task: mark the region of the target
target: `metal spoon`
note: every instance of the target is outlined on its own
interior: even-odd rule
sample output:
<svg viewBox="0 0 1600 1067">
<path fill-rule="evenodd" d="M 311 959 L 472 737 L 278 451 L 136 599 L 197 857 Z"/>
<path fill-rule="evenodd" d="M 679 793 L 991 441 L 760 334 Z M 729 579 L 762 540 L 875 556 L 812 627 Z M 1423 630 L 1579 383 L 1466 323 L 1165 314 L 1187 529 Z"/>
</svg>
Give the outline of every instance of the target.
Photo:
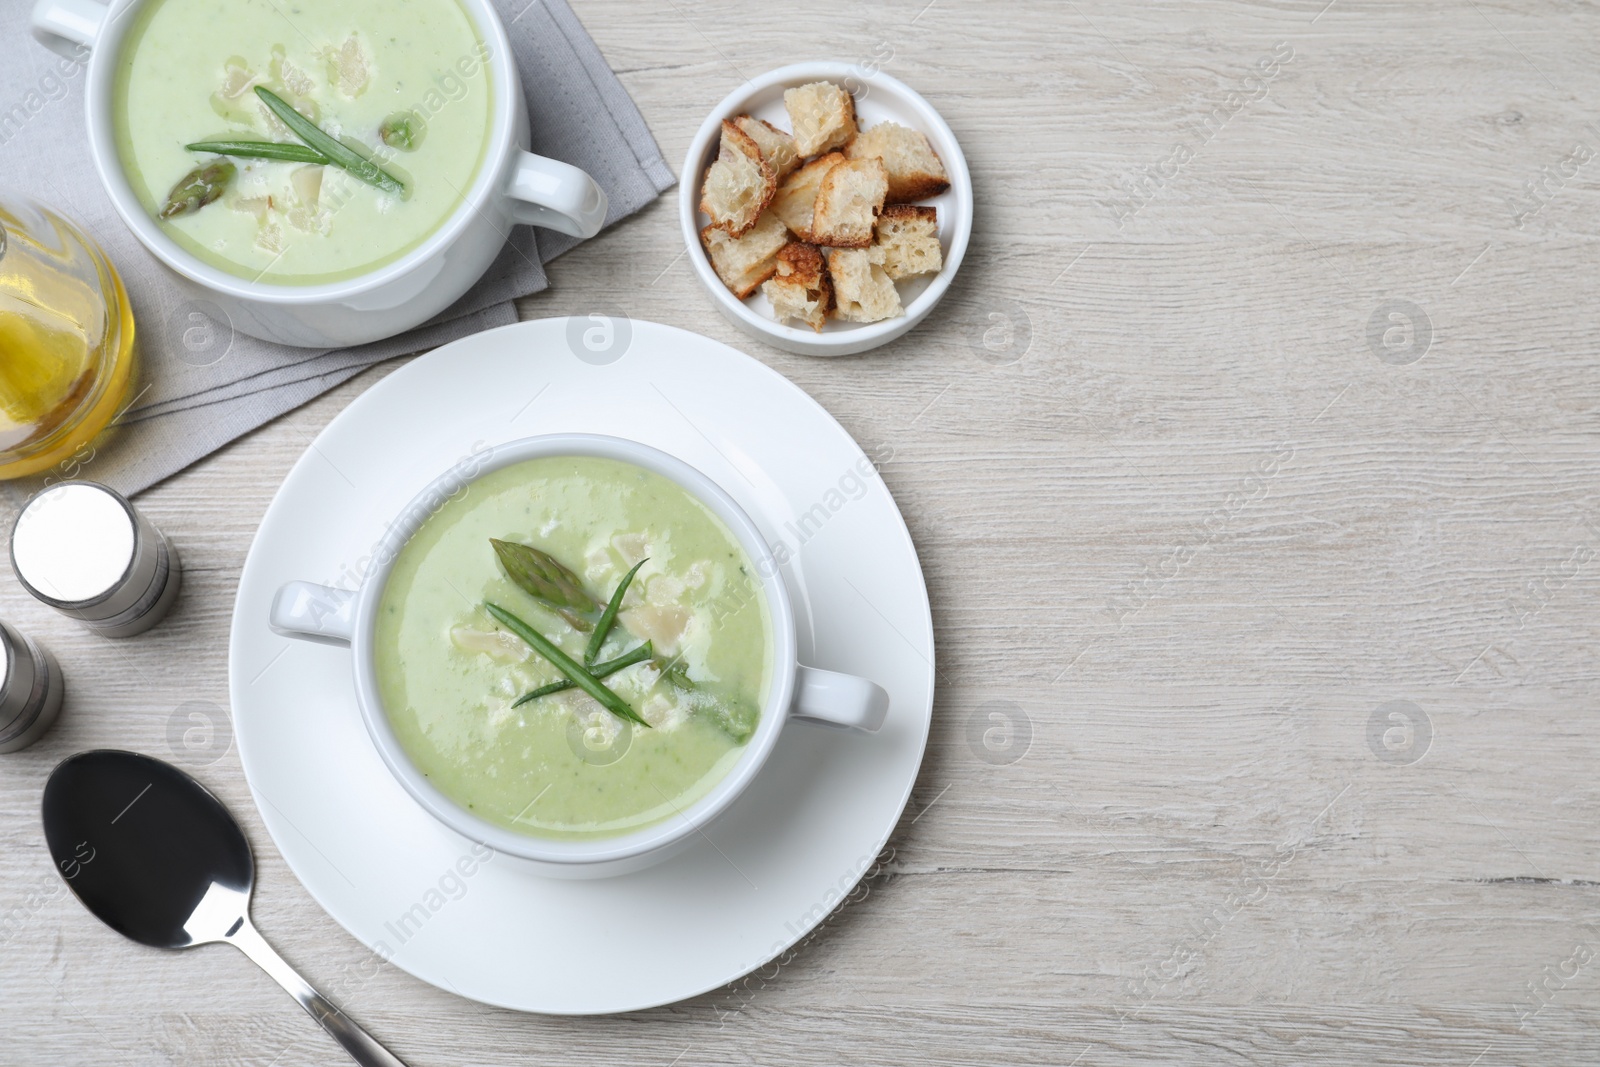
<svg viewBox="0 0 1600 1067">
<path fill-rule="evenodd" d="M 47 844 L 61 874 L 83 904 L 111 928 L 142 944 L 177 950 L 211 942 L 228 942 L 241 950 L 271 976 L 363 1067 L 406 1066 L 302 979 L 257 932 L 248 916 L 254 873 L 252 853 L 243 832 L 221 802 L 190 776 L 165 762 L 131 752 L 98 749 L 69 757 L 54 769 L 43 793 L 43 821 Z"/>
</svg>

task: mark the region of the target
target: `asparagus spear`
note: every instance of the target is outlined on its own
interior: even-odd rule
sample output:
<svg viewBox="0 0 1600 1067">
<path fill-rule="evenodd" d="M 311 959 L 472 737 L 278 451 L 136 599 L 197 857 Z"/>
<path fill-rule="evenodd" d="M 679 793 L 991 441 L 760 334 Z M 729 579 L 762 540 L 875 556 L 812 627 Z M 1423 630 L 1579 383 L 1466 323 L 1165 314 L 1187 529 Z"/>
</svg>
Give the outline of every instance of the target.
<svg viewBox="0 0 1600 1067">
<path fill-rule="evenodd" d="M 707 706 L 702 706 L 698 711 L 730 736 L 735 742 L 743 743 L 752 735 L 759 721 L 760 709 L 750 702 L 718 699 Z"/>
<path fill-rule="evenodd" d="M 505 571 L 515 584 L 562 617 L 577 630 L 590 631 L 594 624 L 592 617 L 600 608 L 595 600 L 585 591 L 579 578 L 553 557 L 528 545 L 491 538 L 491 543 Z"/>
<path fill-rule="evenodd" d="M 221 197 L 236 173 L 235 165 L 225 160 L 219 159 L 198 167 L 182 178 L 173 188 L 159 215 L 164 220 L 197 211 Z"/>
<path fill-rule="evenodd" d="M 380 139 L 389 147 L 404 151 L 415 151 L 420 145 L 426 132 L 426 123 L 415 112 L 399 112 L 388 117 L 380 127 Z"/>
<path fill-rule="evenodd" d="M 625 575 L 617 587 L 595 627 L 584 654 L 584 663 L 588 665 L 594 663 L 608 634 L 614 623 L 627 589 L 637 572 L 648 558 L 639 560 Z"/>
<path fill-rule="evenodd" d="M 636 713 L 625 701 L 604 685 L 587 669 L 569 656 L 556 645 L 515 615 L 491 602 L 485 602 L 488 613 L 545 658 L 570 680 L 609 710 L 624 719 L 649 728 L 650 724 Z"/>
<path fill-rule="evenodd" d="M 593 665 L 589 669 L 596 679 L 602 679 L 627 667 L 651 658 L 653 654 L 653 645 L 648 641 L 627 653 L 608 661 Z M 511 706 L 515 708 L 538 698 L 567 690 L 575 686 L 569 679 L 546 684 L 531 691 L 518 698 Z"/>
<path fill-rule="evenodd" d="M 669 661 L 659 658 L 655 659 L 652 664 L 657 670 L 662 678 L 676 688 L 682 691 L 690 691 L 696 689 L 695 682 L 688 676 L 686 666 L 682 663 L 681 656 Z"/>
</svg>

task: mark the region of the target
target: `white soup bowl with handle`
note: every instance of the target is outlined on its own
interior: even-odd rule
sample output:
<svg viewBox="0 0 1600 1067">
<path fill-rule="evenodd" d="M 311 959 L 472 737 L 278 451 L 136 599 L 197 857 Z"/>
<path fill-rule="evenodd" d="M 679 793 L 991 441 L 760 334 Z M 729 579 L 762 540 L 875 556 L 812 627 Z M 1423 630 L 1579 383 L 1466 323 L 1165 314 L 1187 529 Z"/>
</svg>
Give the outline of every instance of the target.
<svg viewBox="0 0 1600 1067">
<path fill-rule="evenodd" d="M 344 590 L 298 580 L 281 587 L 271 608 L 270 626 L 284 636 L 351 647 L 357 703 L 369 734 L 387 768 L 411 796 L 434 817 L 464 837 L 531 863 L 539 873 L 566 878 L 588 878 L 626 873 L 653 865 L 681 851 L 732 805 L 758 775 L 791 719 L 873 734 L 882 727 L 890 706 L 887 691 L 867 679 L 798 664 L 794 610 L 777 559 L 749 515 L 714 481 L 689 464 L 649 446 L 616 437 L 587 434 L 551 434 L 521 439 L 490 448 L 438 476 L 396 517 L 372 555 L 359 590 Z M 375 663 L 375 629 L 384 589 L 400 551 L 431 515 L 485 474 L 532 459 L 558 456 L 598 457 L 632 464 L 671 480 L 701 502 L 728 527 L 755 568 L 768 607 L 772 657 L 759 723 L 736 762 L 710 791 L 688 807 L 651 826 L 609 837 L 563 840 L 531 836 L 482 819 L 437 789 L 405 753 L 382 705 Z"/>
<path fill-rule="evenodd" d="M 458 58 L 461 77 L 472 77 L 486 64 L 493 97 L 487 150 L 476 176 L 453 211 L 429 236 L 405 255 L 349 279 L 317 285 L 288 285 L 248 280 L 203 262 L 168 236 L 142 206 L 121 164 L 113 123 L 116 75 L 126 37 L 148 0 L 38 0 L 32 15 L 33 36 L 52 51 L 86 63 L 87 132 L 94 166 L 116 210 L 137 239 L 194 293 L 220 307 L 233 327 L 248 335 L 296 347 L 345 347 L 389 338 L 430 320 L 466 293 L 492 265 L 516 224 L 532 224 L 582 238 L 593 237 L 605 223 L 608 203 L 605 192 L 588 174 L 574 166 L 528 152 L 530 133 L 522 86 L 505 27 L 488 0 L 457 0 L 475 26 L 482 45 L 478 54 Z"/>
</svg>

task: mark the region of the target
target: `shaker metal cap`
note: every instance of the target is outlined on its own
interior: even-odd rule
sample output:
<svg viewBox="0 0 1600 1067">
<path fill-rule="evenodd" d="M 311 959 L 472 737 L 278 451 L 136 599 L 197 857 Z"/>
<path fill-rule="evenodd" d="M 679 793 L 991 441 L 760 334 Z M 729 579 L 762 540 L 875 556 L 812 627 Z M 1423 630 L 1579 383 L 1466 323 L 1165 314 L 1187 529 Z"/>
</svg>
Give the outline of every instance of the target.
<svg viewBox="0 0 1600 1067">
<path fill-rule="evenodd" d="M 57 485 L 34 496 L 16 522 L 11 545 L 13 566 L 20 580 L 41 598 L 57 606 L 89 605 L 114 593 L 130 575 L 136 556 L 137 543 L 135 517 L 121 496 L 95 483 L 76 482 Z"/>
<path fill-rule="evenodd" d="M 0 621 L 0 698 L 0 753 L 9 753 L 28 747 L 48 729 L 59 713 L 64 688 L 58 666 L 48 652 Z"/>
<path fill-rule="evenodd" d="M 0 627 L 0 734 L 5 733 L 14 720 L 22 713 L 25 699 L 11 691 L 12 676 L 15 672 L 14 665 L 16 654 L 5 628 Z"/>
</svg>

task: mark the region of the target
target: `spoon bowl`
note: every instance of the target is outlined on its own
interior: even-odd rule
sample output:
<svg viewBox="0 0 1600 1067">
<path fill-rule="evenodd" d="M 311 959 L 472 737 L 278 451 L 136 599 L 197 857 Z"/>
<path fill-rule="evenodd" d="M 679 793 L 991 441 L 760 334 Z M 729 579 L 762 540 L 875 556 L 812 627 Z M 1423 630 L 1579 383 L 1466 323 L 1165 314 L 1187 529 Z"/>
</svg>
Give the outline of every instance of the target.
<svg viewBox="0 0 1600 1067">
<path fill-rule="evenodd" d="M 214 884 L 247 900 L 253 888 L 254 859 L 241 829 L 220 802 L 193 778 L 158 760 L 132 753 L 101 750 L 74 755 L 55 768 L 44 790 L 43 819 L 47 844 L 70 888 L 93 914 L 122 935 L 151 947 L 176 949 L 227 937 L 227 929 L 191 930 L 190 921 Z"/>
<path fill-rule="evenodd" d="M 222 941 L 239 948 L 287 990 L 363 1067 L 406 1067 L 403 1063 L 304 981 L 255 930 L 248 914 L 254 878 L 253 855 L 242 830 L 221 802 L 195 779 L 167 763 L 131 751 L 95 750 L 71 756 L 54 769 L 44 789 L 42 811 L 46 843 L 67 885 L 91 913 L 127 938 L 155 948 L 180 949 Z"/>
</svg>

